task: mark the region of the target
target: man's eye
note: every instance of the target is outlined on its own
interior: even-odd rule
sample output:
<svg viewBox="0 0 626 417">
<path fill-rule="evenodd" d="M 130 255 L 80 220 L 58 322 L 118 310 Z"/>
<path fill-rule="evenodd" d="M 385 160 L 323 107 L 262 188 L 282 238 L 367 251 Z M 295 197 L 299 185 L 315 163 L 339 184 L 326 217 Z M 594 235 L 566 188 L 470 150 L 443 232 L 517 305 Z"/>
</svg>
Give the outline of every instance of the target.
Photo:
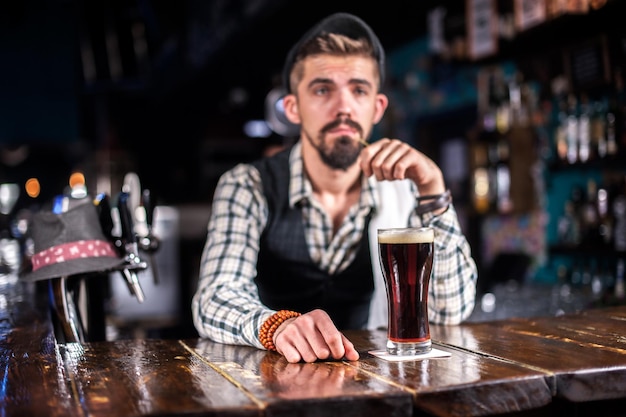
<svg viewBox="0 0 626 417">
<path fill-rule="evenodd" d="M 323 95 L 327 93 L 328 92 L 328 88 L 326 87 L 319 87 L 315 89 L 315 94 L 318 95 Z"/>
</svg>

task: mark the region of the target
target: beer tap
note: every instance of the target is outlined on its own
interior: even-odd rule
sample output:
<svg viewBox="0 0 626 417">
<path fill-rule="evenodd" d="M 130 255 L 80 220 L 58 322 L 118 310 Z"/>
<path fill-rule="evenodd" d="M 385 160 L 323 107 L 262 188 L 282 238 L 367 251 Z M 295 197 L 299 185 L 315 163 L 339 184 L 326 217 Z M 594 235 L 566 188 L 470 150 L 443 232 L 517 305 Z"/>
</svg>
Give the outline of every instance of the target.
<svg viewBox="0 0 626 417">
<path fill-rule="evenodd" d="M 140 241 L 140 245 L 142 249 L 148 252 L 155 252 L 158 248 L 160 243 L 158 239 L 153 232 L 153 226 L 154 212 L 155 208 L 153 199 L 151 195 L 151 191 L 148 189 L 144 189 L 142 192 L 141 206 L 142 205 L 145 211 L 145 218 L 147 229 L 147 233 L 145 237 Z"/>
<path fill-rule="evenodd" d="M 147 230 L 146 236 L 141 236 L 139 240 L 139 248 L 148 253 L 150 258 L 150 262 L 154 283 L 158 284 L 159 280 L 158 273 L 154 260 L 153 253 L 158 250 L 160 243 L 159 239 L 153 234 L 153 224 L 155 205 L 151 193 L 149 189 L 144 189 L 141 198 L 141 204 L 145 212 L 145 219 Z"/>
<path fill-rule="evenodd" d="M 115 238 L 113 235 L 114 222 L 111 213 L 111 205 L 109 196 L 105 193 L 99 193 L 94 199 L 94 204 L 96 207 L 98 212 L 100 224 L 103 232 L 105 236 L 111 243 L 115 244 Z"/>
<path fill-rule="evenodd" d="M 129 193 L 122 191 L 118 197 L 118 207 L 121 229 L 120 245 L 124 247 L 126 265 L 122 271 L 131 293 L 136 296 L 137 299 L 141 304 L 144 300 L 144 294 L 138 279 L 136 271 L 138 269 L 142 270 L 147 268 L 147 264 L 139 258 L 137 238 L 133 229 L 133 220 L 128 205 Z"/>
</svg>

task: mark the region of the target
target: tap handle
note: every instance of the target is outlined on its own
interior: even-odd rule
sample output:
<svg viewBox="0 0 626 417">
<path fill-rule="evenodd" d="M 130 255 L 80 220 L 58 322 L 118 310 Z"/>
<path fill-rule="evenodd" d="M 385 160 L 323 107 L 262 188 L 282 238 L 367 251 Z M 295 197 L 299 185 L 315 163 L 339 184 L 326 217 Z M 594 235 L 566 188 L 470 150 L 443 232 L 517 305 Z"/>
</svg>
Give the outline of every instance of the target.
<svg viewBox="0 0 626 417">
<path fill-rule="evenodd" d="M 153 198 L 149 189 L 144 189 L 142 192 L 142 204 L 144 208 L 146 217 L 146 223 L 149 231 L 153 226 L 154 212 L 155 206 Z"/>
<path fill-rule="evenodd" d="M 136 236 L 133 229 L 133 222 L 131 213 L 128 206 L 129 192 L 120 192 L 118 199 L 118 210 L 120 219 L 121 233 L 121 237 L 124 244 L 133 243 L 137 242 Z"/>
<path fill-rule="evenodd" d="M 94 203 L 97 209 L 99 217 L 101 227 L 105 235 L 110 241 L 114 241 L 113 233 L 114 224 L 111 211 L 111 205 L 109 196 L 105 193 L 100 193 L 94 198 Z"/>
</svg>

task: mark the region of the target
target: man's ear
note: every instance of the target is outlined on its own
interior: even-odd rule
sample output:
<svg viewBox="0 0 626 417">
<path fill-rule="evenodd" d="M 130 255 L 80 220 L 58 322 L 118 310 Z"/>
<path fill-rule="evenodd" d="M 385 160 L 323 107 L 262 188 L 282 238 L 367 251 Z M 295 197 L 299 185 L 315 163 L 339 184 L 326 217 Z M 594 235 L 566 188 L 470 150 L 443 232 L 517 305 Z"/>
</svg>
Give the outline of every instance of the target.
<svg viewBox="0 0 626 417">
<path fill-rule="evenodd" d="M 379 93 L 376 98 L 375 111 L 373 123 L 376 124 L 381 120 L 384 114 L 386 109 L 388 106 L 388 98 L 385 94 Z"/>
<path fill-rule="evenodd" d="M 293 94 L 287 94 L 283 99 L 283 106 L 285 115 L 290 122 L 297 125 L 301 123 L 296 96 Z"/>
</svg>

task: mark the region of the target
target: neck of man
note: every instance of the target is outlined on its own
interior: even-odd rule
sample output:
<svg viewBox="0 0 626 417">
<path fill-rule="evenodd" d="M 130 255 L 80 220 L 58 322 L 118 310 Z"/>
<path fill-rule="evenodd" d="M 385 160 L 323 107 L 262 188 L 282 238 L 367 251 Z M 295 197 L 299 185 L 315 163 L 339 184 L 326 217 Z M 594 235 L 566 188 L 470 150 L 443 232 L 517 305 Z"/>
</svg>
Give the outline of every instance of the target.
<svg viewBox="0 0 626 417">
<path fill-rule="evenodd" d="M 311 183 L 315 200 L 319 202 L 324 209 L 331 220 L 333 225 L 333 234 L 337 232 L 341 226 L 345 217 L 353 205 L 358 203 L 361 191 L 361 178 L 362 172 L 358 161 L 346 170 L 332 169 L 321 160 L 317 151 L 308 143 L 308 148 L 303 147 L 303 158 L 304 170 Z"/>
</svg>

